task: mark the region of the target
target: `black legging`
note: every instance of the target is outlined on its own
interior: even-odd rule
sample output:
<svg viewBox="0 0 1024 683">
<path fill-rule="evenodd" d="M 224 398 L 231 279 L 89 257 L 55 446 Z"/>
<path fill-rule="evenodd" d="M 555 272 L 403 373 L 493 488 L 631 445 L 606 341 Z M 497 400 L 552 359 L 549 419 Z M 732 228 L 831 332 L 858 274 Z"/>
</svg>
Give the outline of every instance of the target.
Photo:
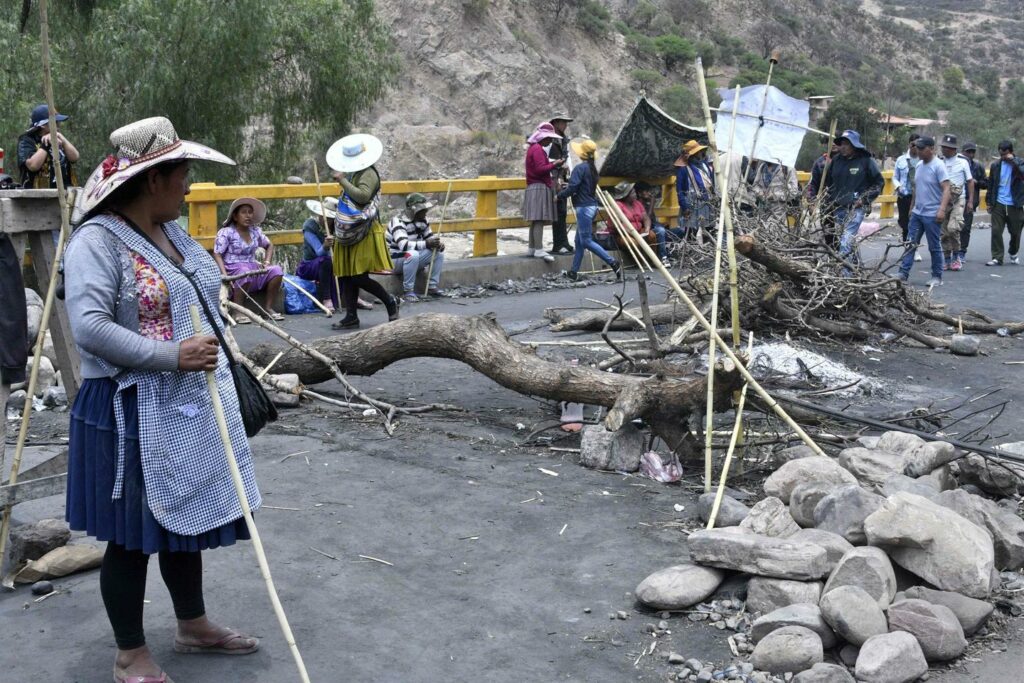
<svg viewBox="0 0 1024 683">
<path fill-rule="evenodd" d="M 149 556 L 137 550 L 126 550 L 124 546 L 108 543 L 101 567 L 100 578 L 101 593 L 118 648 L 124 650 L 145 646 L 143 614 Z M 197 619 L 205 614 L 202 580 L 202 560 L 200 552 L 161 552 L 158 557 L 162 577 L 171 597 L 176 618 L 180 620 Z"/>
<path fill-rule="evenodd" d="M 360 275 L 340 277 L 342 303 L 349 317 L 355 316 L 357 309 L 357 302 L 360 289 L 365 290 L 386 305 L 390 303 L 391 297 L 383 286 L 371 278 L 368 272 Z"/>
</svg>

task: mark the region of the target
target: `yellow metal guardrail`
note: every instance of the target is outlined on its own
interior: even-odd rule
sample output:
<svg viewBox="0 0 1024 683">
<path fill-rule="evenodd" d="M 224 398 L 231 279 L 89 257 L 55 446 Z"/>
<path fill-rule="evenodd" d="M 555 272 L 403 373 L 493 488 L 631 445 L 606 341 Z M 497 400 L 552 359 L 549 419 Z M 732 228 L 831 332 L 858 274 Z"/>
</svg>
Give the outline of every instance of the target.
<svg viewBox="0 0 1024 683">
<path fill-rule="evenodd" d="M 498 192 L 525 191 L 526 183 L 523 177 L 482 176 L 477 178 L 448 180 L 444 179 L 382 181 L 382 194 L 404 196 L 412 192 L 446 194 L 450 186 L 452 194 L 471 192 L 476 193 L 475 216 L 468 218 L 446 219 L 443 226 L 434 229 L 445 233 L 474 232 L 473 257 L 497 255 L 497 230 L 529 227 L 522 215 L 498 216 Z M 186 199 L 189 209 L 189 233 L 206 248 L 211 248 L 220 223 L 217 205 L 247 196 L 265 200 L 314 199 L 319 196 L 316 184 L 289 184 L 220 186 L 213 183 L 193 183 Z M 662 186 L 662 204 L 656 211 L 657 215 L 667 222 L 678 216 L 679 209 L 674 186 L 675 179 L 667 176 L 650 182 Z M 882 171 L 886 183 L 878 200 L 881 218 L 894 218 L 896 199 L 892 182 L 892 171 Z M 277 245 L 302 243 L 302 230 L 271 231 L 268 236 Z M 341 191 L 340 184 L 331 182 L 320 185 L 324 196 L 338 196 Z M 601 177 L 601 186 L 613 186 L 623 178 Z M 798 181 L 803 188 L 810 179 L 810 173 L 798 172 Z M 574 223 L 575 217 L 570 212 L 567 222 Z"/>
</svg>

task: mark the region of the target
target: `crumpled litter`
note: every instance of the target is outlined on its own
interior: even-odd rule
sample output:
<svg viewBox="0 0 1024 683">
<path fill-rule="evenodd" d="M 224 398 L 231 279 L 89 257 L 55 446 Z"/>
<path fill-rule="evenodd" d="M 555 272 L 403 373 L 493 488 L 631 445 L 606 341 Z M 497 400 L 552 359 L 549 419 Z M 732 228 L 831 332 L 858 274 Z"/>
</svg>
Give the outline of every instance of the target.
<svg viewBox="0 0 1024 683">
<path fill-rule="evenodd" d="M 640 473 L 641 475 L 663 483 L 670 483 L 679 481 L 683 474 L 683 468 L 676 455 L 672 454 L 671 459 L 667 464 L 663 462 L 662 457 L 657 453 L 653 451 L 648 451 L 642 454 L 640 461 Z"/>
</svg>

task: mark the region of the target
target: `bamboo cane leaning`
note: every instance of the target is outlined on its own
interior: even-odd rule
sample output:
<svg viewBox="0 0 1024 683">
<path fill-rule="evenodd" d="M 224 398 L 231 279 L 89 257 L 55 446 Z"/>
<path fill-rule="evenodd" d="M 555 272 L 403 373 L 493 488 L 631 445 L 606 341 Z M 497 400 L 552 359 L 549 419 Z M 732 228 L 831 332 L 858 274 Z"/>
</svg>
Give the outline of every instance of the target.
<svg viewBox="0 0 1024 683">
<path fill-rule="evenodd" d="M 64 249 L 70 230 L 70 204 L 61 164 L 55 163 L 54 168 L 61 219 L 61 228 L 58 236 L 54 259 L 46 292 L 42 317 L 36 339 L 21 423 L 8 482 L 11 486 L 17 483 L 32 410 L 32 401 L 37 383 L 43 346 L 54 304 L 57 278 Z M 38 0 L 44 89 L 49 112 L 49 128 L 54 139 L 57 139 L 58 131 L 51 73 L 47 0 Z M 0 526 L 0 571 L 2 571 L 11 518 L 12 506 L 4 506 Z M 0 577 L 0 582 L 6 588 L 13 588 L 12 577 Z"/>
<path fill-rule="evenodd" d="M 439 234 L 442 227 L 443 227 L 452 186 L 453 180 L 449 180 L 438 228 Z M 430 279 L 431 279 L 437 252 L 435 248 L 432 252 L 427 274 L 424 292 L 424 296 L 429 295 Z"/>
<path fill-rule="evenodd" d="M 732 460 L 741 434 L 743 412 L 749 383 L 745 383 L 740 391 L 735 410 L 736 414 L 734 427 L 731 436 L 729 445 L 721 473 L 719 484 L 707 525 L 707 529 L 713 529 L 722 501 Z M 752 353 L 754 335 L 750 333 L 746 356 L 750 357 Z"/>
<path fill-rule="evenodd" d="M 597 186 L 596 193 L 609 221 L 625 246 L 626 251 L 633 259 L 641 273 L 652 270 L 651 266 L 645 260 L 636 245 L 638 240 L 633 237 L 635 233 L 616 203 L 609 194 Z"/>
<path fill-rule="evenodd" d="M 266 556 L 258 530 L 255 524 L 231 441 L 214 371 L 205 371 L 207 385 L 233 483 L 263 578 L 277 619 L 296 664 L 303 683 L 309 683 L 309 677 L 272 579 Z M 198 309 L 195 305 L 190 305 L 192 327 L 198 333 L 202 331 L 202 322 Z"/>
<path fill-rule="evenodd" d="M 725 239 L 725 220 L 729 189 L 728 184 L 733 156 L 731 151 L 735 140 L 735 112 L 738 106 L 740 87 L 736 86 L 732 122 L 723 182 L 719 187 L 721 202 L 717 229 L 710 322 L 712 329 L 717 329 L 718 321 L 718 305 L 721 277 L 721 266 L 723 246 Z M 705 491 L 710 492 L 712 485 L 713 467 L 712 437 L 714 414 L 714 372 L 716 351 L 714 343 L 708 345 L 708 367 L 707 392 L 705 418 Z"/>
<path fill-rule="evenodd" d="M 326 215 L 327 211 L 324 201 L 322 187 L 318 171 L 318 164 L 314 158 L 313 163 L 314 178 L 317 189 L 318 198 L 321 209 L 321 220 L 326 235 L 332 238 L 334 237 L 333 231 L 329 229 Z M 342 285 L 340 277 L 334 275 L 334 284 L 336 289 L 339 306 L 341 303 Z"/>
</svg>

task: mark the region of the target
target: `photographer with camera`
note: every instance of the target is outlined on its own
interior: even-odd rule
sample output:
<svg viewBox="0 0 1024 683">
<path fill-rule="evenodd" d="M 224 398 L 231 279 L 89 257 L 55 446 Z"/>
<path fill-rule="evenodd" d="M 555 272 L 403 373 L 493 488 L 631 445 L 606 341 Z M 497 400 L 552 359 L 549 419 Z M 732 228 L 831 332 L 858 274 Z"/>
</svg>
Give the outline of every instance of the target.
<svg viewBox="0 0 1024 683">
<path fill-rule="evenodd" d="M 79 185 L 72 166 L 79 160 L 79 153 L 75 146 L 58 131 L 54 137 L 49 128 L 49 111 L 46 104 L 40 104 L 32 110 L 29 129 L 18 139 L 18 163 L 21 174 L 21 187 L 33 189 L 56 188 L 56 180 L 53 149 L 55 144 L 66 187 Z M 63 114 L 55 113 L 55 120 L 59 122 L 66 121 L 69 117 Z"/>
</svg>

